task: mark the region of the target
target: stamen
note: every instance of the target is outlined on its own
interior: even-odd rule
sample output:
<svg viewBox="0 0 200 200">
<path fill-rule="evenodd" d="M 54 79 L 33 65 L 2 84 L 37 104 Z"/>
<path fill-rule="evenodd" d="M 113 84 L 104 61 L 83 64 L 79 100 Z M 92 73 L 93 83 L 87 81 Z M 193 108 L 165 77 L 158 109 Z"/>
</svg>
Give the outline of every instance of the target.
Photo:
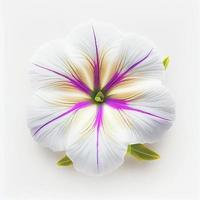
<svg viewBox="0 0 200 200">
<path fill-rule="evenodd" d="M 104 94 L 100 91 L 98 92 L 97 93 L 95 96 L 94 99 L 97 103 L 100 103 L 104 102 L 105 98 Z"/>
</svg>

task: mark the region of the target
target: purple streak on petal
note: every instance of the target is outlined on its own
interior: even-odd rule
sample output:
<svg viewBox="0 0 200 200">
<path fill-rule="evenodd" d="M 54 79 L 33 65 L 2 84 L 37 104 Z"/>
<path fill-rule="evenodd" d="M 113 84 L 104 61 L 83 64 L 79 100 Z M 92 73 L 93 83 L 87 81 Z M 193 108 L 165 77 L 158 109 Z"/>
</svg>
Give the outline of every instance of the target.
<svg viewBox="0 0 200 200">
<path fill-rule="evenodd" d="M 99 88 L 100 80 L 100 69 L 99 56 L 99 52 L 98 48 L 96 35 L 95 32 L 94 27 L 92 27 L 93 34 L 95 47 L 96 57 L 95 61 L 94 62 L 94 86 L 95 88 Z"/>
<path fill-rule="evenodd" d="M 106 85 L 104 88 L 105 91 L 107 91 L 112 87 L 117 84 L 116 82 L 119 77 L 120 77 L 120 73 L 118 72 L 117 71 Z"/>
<path fill-rule="evenodd" d="M 151 49 L 149 53 L 143 58 L 129 67 L 128 68 L 127 70 L 120 74 L 118 73 L 120 72 L 116 72 L 111 79 L 106 85 L 104 89 L 107 91 L 112 87 L 116 86 L 119 83 L 124 79 L 128 72 L 135 68 L 136 67 L 141 63 L 148 58 L 151 53 L 153 49 Z"/>
<path fill-rule="evenodd" d="M 120 110 L 130 110 L 141 113 L 151 116 L 164 120 L 170 121 L 169 119 L 165 118 L 162 117 L 145 111 L 140 109 L 134 108 L 128 105 L 128 101 L 117 99 L 109 98 L 111 99 L 107 99 L 106 103 L 113 108 Z"/>
<path fill-rule="evenodd" d="M 128 105 L 129 100 L 128 102 L 128 100 L 120 99 L 111 98 L 107 98 L 106 101 L 106 102 L 108 105 L 119 106 L 120 109 L 120 106 L 127 105 Z"/>
<path fill-rule="evenodd" d="M 76 88 L 90 95 L 91 93 L 91 91 L 86 84 L 81 81 L 81 80 L 74 77 L 74 79 L 69 77 L 66 75 L 51 69 L 46 67 L 44 67 L 40 65 L 34 63 L 32 63 L 36 66 L 43 69 L 47 70 L 60 76 L 65 78 L 65 79 L 69 80 L 72 85 Z"/>
<path fill-rule="evenodd" d="M 97 131 L 96 132 L 96 158 L 97 166 L 98 168 L 99 162 L 99 135 L 100 127 L 102 126 L 103 112 L 103 106 L 101 105 L 99 105 L 97 109 L 96 119 L 94 124 L 94 128 L 95 126 Z"/>
<path fill-rule="evenodd" d="M 33 135 L 33 136 L 37 134 L 40 130 L 48 125 L 53 122 L 56 121 L 56 120 L 61 118 L 74 111 L 76 111 L 86 107 L 92 104 L 90 103 L 92 102 L 86 101 L 82 102 L 80 102 L 75 104 L 72 108 L 56 117 L 47 122 L 38 128 Z"/>
<path fill-rule="evenodd" d="M 125 75 L 131 70 L 137 66 L 142 62 L 148 58 L 151 53 L 153 49 L 151 49 L 147 55 L 143 58 L 128 68 L 122 75 L 123 77 Z"/>
</svg>

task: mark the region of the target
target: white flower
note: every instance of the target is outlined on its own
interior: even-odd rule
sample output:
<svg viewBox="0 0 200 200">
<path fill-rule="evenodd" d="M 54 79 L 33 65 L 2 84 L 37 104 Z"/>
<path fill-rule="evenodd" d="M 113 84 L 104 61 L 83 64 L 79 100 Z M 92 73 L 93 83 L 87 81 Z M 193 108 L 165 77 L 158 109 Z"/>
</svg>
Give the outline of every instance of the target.
<svg viewBox="0 0 200 200">
<path fill-rule="evenodd" d="M 157 141 L 172 124 L 174 117 L 174 104 L 167 90 L 161 83 L 164 68 L 155 46 L 150 42 L 145 39 L 135 35 L 131 35 L 123 34 L 115 28 L 110 25 L 94 22 L 80 26 L 71 32 L 66 39 L 53 41 L 48 44 L 41 47 L 32 60 L 31 74 L 33 89 L 33 103 L 30 114 L 29 125 L 34 139 L 41 144 L 55 151 L 65 151 L 72 161 L 76 170 L 88 174 L 102 174 L 110 172 L 119 167 L 123 163 L 128 144 L 145 143 L 151 143 Z"/>
</svg>

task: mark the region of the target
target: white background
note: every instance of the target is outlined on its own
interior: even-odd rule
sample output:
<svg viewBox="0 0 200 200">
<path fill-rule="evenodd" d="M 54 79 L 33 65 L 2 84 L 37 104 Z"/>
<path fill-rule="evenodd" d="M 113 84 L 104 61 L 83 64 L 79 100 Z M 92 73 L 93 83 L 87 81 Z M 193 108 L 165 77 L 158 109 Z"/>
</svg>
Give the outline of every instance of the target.
<svg viewBox="0 0 200 200">
<path fill-rule="evenodd" d="M 186 199 L 190 200 L 197 199 L 198 156 L 197 121 L 197 97 L 200 90 L 197 90 L 197 80 L 199 73 L 197 59 L 198 55 L 197 42 L 197 1 L 193 0 L 118 0 L 103 0 L 99 1 L 91 0 L 13 0 L 4 0 L 1 14 L 3 26 L 1 26 L 1 61 L 3 72 L 1 76 L 1 87 L 5 89 L 1 99 L 1 104 L 4 110 L 1 114 L 1 135 L 0 139 L 1 165 L 1 192 L 2 200 L 59 200 L 66 199 L 70 200 L 79 199 L 146 199 Z M 88 177 L 78 173 L 72 168 L 59 168 L 54 164 L 63 154 L 55 153 L 41 147 L 32 140 L 26 124 L 26 112 L 30 91 L 27 72 L 30 57 L 41 44 L 53 39 L 63 37 L 77 24 L 87 21 L 91 18 L 112 23 L 118 26 L 121 30 L 135 32 L 146 36 L 154 41 L 164 55 L 170 55 L 171 61 L 170 67 L 166 72 L 165 84 L 171 91 L 176 103 L 176 121 L 164 139 L 159 143 L 152 146 L 161 156 L 161 160 L 149 162 L 137 161 L 131 158 L 127 158 L 123 166 L 112 174 L 101 177 Z"/>
</svg>

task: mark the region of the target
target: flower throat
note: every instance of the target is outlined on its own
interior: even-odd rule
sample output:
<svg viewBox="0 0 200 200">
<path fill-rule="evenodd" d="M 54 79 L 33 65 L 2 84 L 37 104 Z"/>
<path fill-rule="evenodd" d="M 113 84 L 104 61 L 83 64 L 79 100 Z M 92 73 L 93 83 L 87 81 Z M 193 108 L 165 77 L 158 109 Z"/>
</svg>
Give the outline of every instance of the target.
<svg viewBox="0 0 200 200">
<path fill-rule="evenodd" d="M 103 103 L 105 101 L 105 97 L 104 93 L 100 90 L 96 92 L 95 92 L 93 96 L 92 94 L 92 97 L 95 103 Z"/>
</svg>

